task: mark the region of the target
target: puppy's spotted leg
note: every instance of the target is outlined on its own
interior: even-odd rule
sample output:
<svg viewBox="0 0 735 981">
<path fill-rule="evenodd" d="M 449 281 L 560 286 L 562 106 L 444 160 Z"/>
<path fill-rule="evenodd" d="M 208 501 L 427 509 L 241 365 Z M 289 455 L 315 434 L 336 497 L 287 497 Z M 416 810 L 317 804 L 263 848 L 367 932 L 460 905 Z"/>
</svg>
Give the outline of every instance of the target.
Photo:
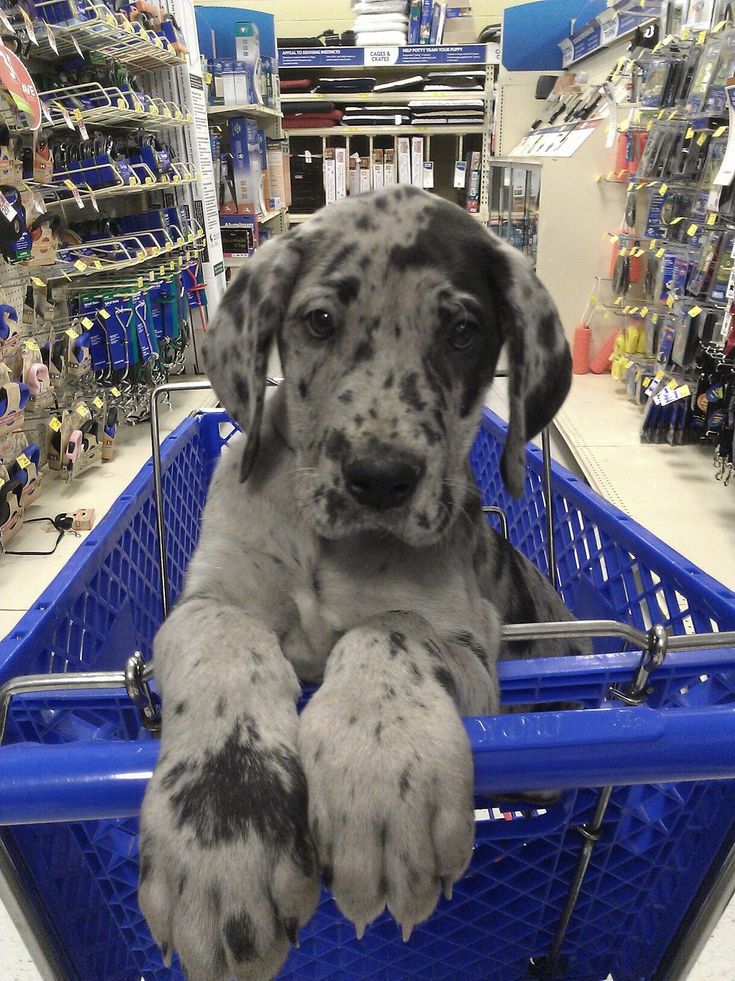
<svg viewBox="0 0 735 981">
<path fill-rule="evenodd" d="M 192 598 L 178 606 L 156 637 L 154 662 L 163 700 L 162 751 L 144 800 L 141 817 L 139 902 L 166 960 L 176 948 L 190 981 L 216 981 L 230 977 L 259 981 L 275 977 L 299 929 L 315 911 L 319 892 L 318 865 L 307 822 L 307 789 L 296 746 L 298 721 L 295 705 L 300 689 L 293 669 L 284 657 L 274 633 L 261 621 L 233 607 L 214 604 L 211 600 Z"/>
<path fill-rule="evenodd" d="M 309 821 L 328 885 L 343 913 L 355 923 L 358 934 L 387 906 L 408 937 L 413 926 L 431 915 L 442 889 L 450 895 L 452 883 L 466 870 L 474 839 L 473 768 L 469 743 L 459 712 L 496 710 L 497 688 L 494 673 L 474 657 L 464 658 L 442 641 L 420 615 L 393 613 L 374 617 L 343 636 L 330 655 L 323 684 L 300 717 L 299 747 L 309 786 Z"/>
</svg>

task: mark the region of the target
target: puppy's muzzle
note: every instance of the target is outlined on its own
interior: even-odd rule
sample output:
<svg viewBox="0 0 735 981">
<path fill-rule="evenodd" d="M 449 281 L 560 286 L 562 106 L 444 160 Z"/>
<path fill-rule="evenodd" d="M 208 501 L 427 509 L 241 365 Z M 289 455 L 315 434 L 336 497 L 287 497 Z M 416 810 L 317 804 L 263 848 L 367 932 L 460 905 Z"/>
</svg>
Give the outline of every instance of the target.
<svg viewBox="0 0 735 981">
<path fill-rule="evenodd" d="M 385 511 L 408 503 L 413 496 L 424 472 L 425 466 L 417 457 L 407 453 L 393 453 L 380 456 L 374 455 L 363 457 L 343 465 L 342 471 L 346 489 L 356 502 L 362 506 L 378 511 Z"/>
</svg>

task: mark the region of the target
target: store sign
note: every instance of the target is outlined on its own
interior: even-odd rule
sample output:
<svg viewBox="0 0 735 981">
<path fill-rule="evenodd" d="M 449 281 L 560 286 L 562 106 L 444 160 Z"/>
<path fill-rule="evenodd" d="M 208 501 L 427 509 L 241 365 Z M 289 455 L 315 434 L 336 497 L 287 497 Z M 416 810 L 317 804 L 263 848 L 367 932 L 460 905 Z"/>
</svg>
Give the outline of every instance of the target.
<svg viewBox="0 0 735 981">
<path fill-rule="evenodd" d="M 25 114 L 29 128 L 34 131 L 39 129 L 41 124 L 41 104 L 34 83 L 26 68 L 19 58 L 4 45 L 0 44 L 0 85 L 4 91 L 3 94 L 11 100 L 16 109 Z"/>
<path fill-rule="evenodd" d="M 457 65 L 498 63 L 500 54 L 499 45 L 467 44 L 463 45 L 423 45 L 399 47 L 337 47 L 283 48 L 278 50 L 278 63 L 280 68 L 408 66 L 414 65 Z"/>
</svg>

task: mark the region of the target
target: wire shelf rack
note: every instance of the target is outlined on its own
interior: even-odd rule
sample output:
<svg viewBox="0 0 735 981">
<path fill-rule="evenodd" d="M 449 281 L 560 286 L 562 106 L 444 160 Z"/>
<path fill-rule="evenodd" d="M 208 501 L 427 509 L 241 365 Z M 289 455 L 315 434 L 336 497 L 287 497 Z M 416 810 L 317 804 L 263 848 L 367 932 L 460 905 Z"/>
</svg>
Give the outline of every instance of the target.
<svg viewBox="0 0 735 981">
<path fill-rule="evenodd" d="M 44 118 L 43 129 L 78 129 L 83 125 L 100 126 L 131 127 L 153 130 L 171 127 L 182 127 L 192 122 L 192 115 L 174 103 L 132 91 L 125 91 L 113 86 L 102 86 L 98 81 L 39 92 Z"/>
<path fill-rule="evenodd" d="M 123 14 L 114 15 L 100 0 L 86 0 L 83 11 L 71 0 L 44 0 L 35 4 L 38 16 L 46 23 L 48 30 L 37 34 L 39 55 L 55 56 L 56 52 L 62 57 L 82 52 L 92 52 L 112 61 L 127 65 L 139 71 L 153 71 L 186 63 L 185 59 L 174 48 L 167 38 L 145 28 L 138 22 L 132 22 Z"/>
</svg>

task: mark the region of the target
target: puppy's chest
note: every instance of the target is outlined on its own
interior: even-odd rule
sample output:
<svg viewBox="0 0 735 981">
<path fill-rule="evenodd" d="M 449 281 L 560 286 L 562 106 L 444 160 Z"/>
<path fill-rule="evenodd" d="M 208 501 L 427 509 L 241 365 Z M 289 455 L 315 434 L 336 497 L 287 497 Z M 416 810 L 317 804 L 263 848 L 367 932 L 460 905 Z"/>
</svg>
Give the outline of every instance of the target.
<svg viewBox="0 0 735 981">
<path fill-rule="evenodd" d="M 462 628 L 475 618 L 475 600 L 462 569 L 441 562 L 437 556 L 427 556 L 424 563 L 398 556 L 386 556 L 370 554 L 343 556 L 339 550 L 326 547 L 312 562 L 309 577 L 301 580 L 295 588 L 294 597 L 303 630 L 315 654 L 326 656 L 340 635 L 377 614 L 397 610 L 420 613 L 441 633 L 456 626 Z"/>
</svg>

